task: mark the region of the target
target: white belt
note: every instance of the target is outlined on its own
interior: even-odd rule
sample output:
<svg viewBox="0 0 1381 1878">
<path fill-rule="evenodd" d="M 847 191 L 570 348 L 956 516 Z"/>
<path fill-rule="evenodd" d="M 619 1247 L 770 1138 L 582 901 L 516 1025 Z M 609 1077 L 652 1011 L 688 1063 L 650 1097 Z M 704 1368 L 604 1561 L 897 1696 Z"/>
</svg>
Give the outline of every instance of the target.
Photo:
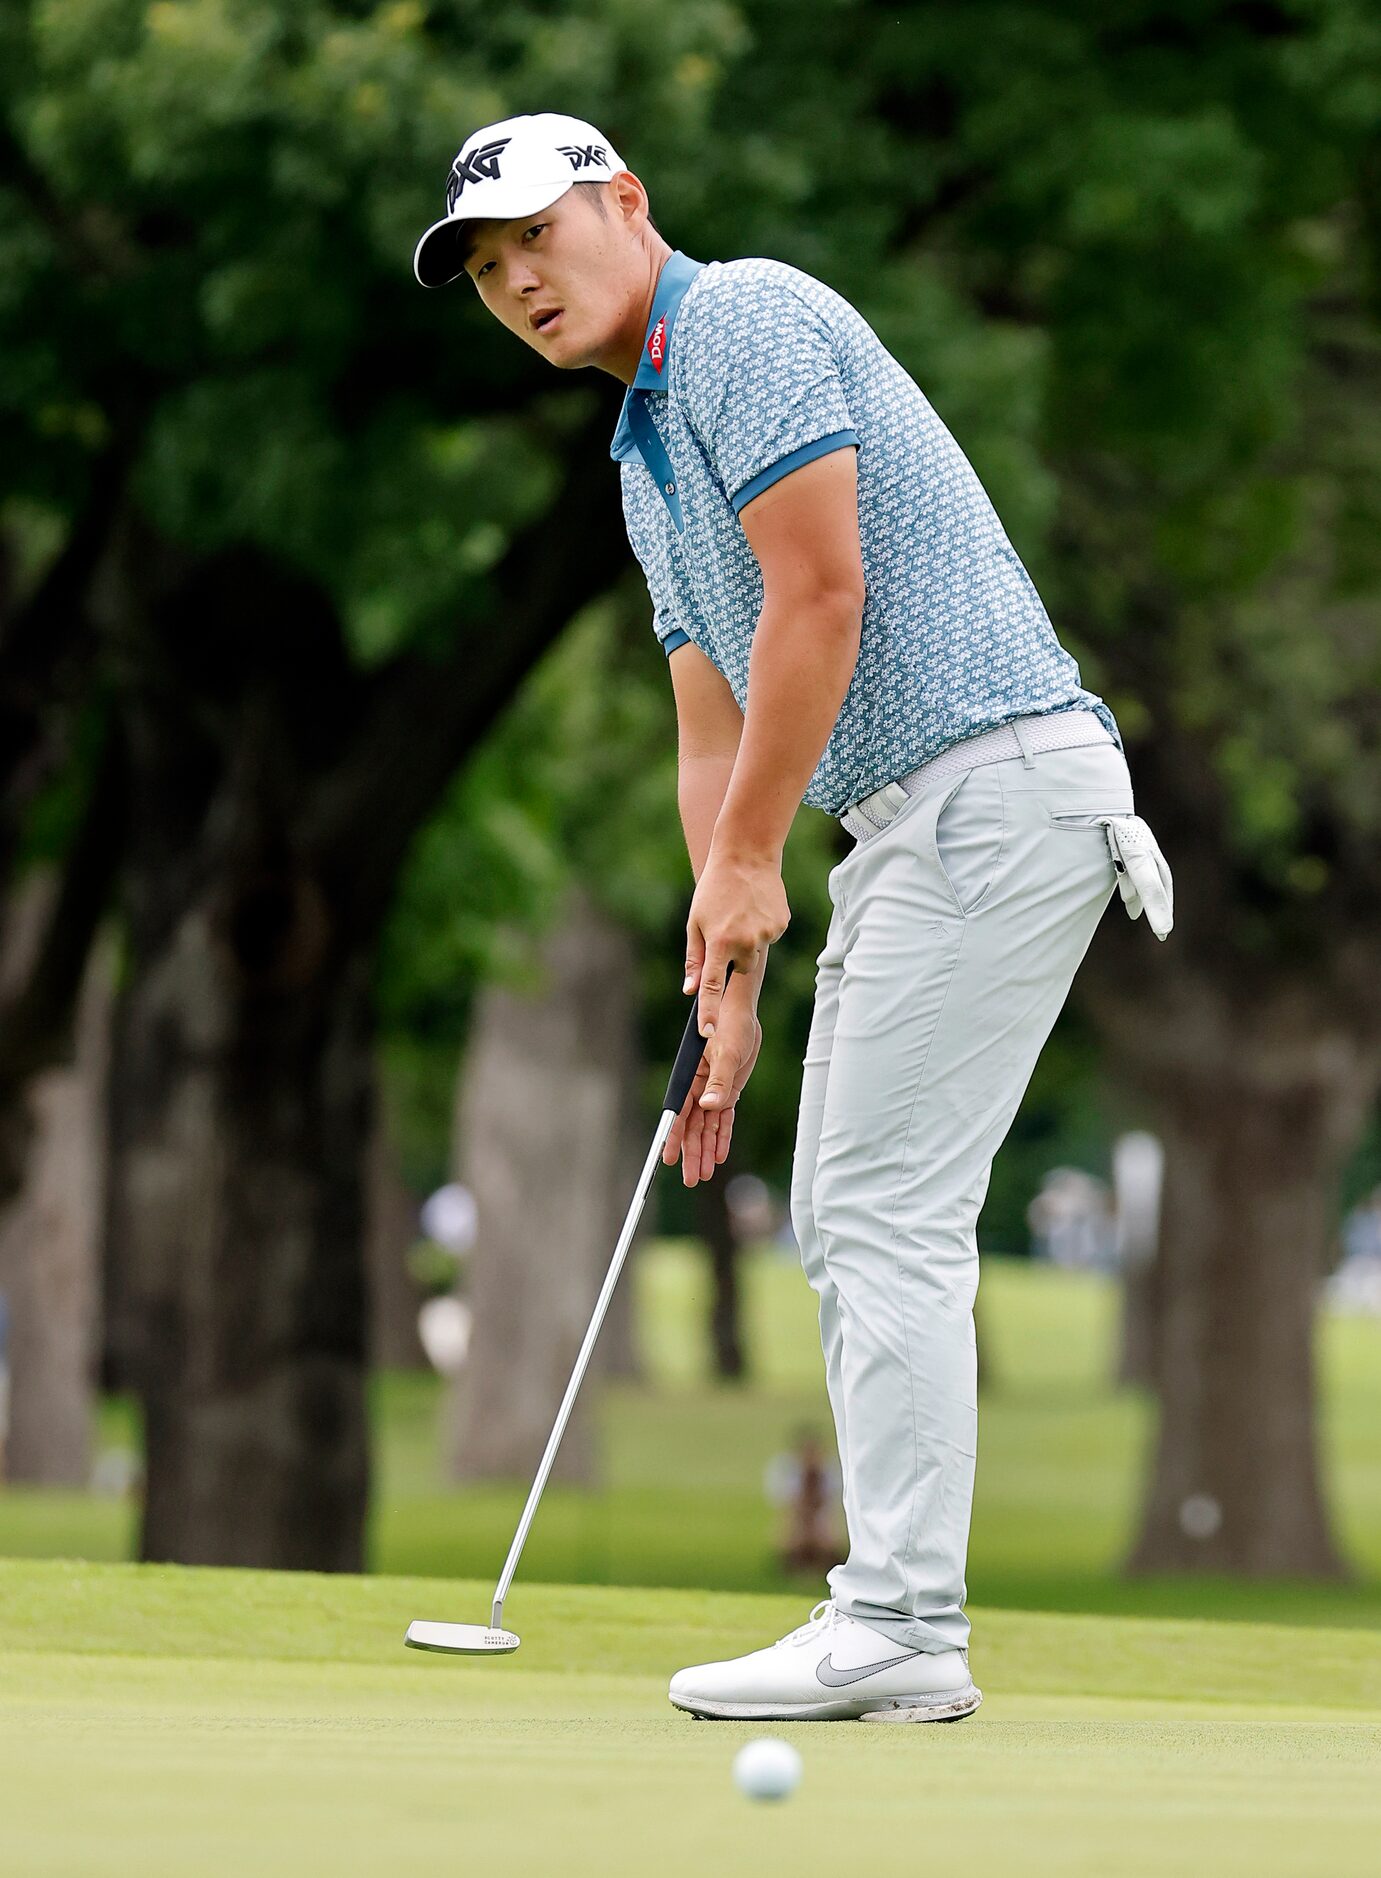
<svg viewBox="0 0 1381 1878">
<path fill-rule="evenodd" d="M 1021 718 L 957 744 L 915 770 L 869 794 L 838 817 L 860 843 L 887 827 L 904 802 L 932 782 L 962 773 L 983 764 L 1019 756 L 1031 768 L 1034 753 L 1113 741 L 1100 719 L 1091 712 L 1073 711 L 1042 717 Z M 1173 882 L 1170 870 L 1151 829 L 1140 816 L 1091 815 L 1088 820 L 1103 827 L 1116 874 L 1119 892 L 1129 917 L 1134 920 L 1145 912 L 1148 924 L 1158 939 L 1165 940 L 1173 926 Z"/>
<path fill-rule="evenodd" d="M 930 761 L 859 800 L 838 816 L 844 827 L 859 841 L 865 841 L 888 825 L 904 801 L 934 781 L 992 762 L 1021 756 L 1029 768 L 1034 753 L 1115 741 L 1094 712 L 1080 710 L 1019 718 L 951 746 Z"/>
</svg>

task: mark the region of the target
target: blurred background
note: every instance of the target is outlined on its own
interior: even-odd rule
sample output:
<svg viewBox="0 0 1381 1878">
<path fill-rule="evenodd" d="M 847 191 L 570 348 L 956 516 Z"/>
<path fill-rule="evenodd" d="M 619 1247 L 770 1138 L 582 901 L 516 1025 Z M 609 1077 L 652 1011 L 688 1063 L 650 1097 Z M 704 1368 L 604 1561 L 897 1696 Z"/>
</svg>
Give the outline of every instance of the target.
<svg viewBox="0 0 1381 1878">
<path fill-rule="evenodd" d="M 662 233 L 698 260 L 769 254 L 820 276 L 859 306 L 972 458 L 1082 674 L 1121 722 L 1138 798 L 1176 874 L 1177 926 L 1164 946 L 1113 902 L 997 1163 L 980 1229 L 981 1444 L 968 1594 L 976 1604 L 1381 1622 L 1381 21 L 1366 0 L 865 5 L 856 0 L 481 5 L 472 0 L 12 0 L 0 25 L 0 1553 L 480 1576 L 497 1572 L 631 1190 L 685 1012 L 678 985 L 691 878 L 676 815 L 674 709 L 608 455 L 622 387 L 596 373 L 557 377 L 486 318 L 472 292 L 418 290 L 410 257 L 469 130 L 513 112 L 560 109 L 595 121 L 646 183 Z M 839 1547 L 838 1481 L 812 1305 L 786 1218 L 792 1127 L 838 824 L 803 810 L 785 861 L 793 921 L 766 974 L 763 1051 L 722 1174 L 692 1193 L 664 1173 L 523 1567 L 538 1578 L 818 1591 Z"/>
</svg>

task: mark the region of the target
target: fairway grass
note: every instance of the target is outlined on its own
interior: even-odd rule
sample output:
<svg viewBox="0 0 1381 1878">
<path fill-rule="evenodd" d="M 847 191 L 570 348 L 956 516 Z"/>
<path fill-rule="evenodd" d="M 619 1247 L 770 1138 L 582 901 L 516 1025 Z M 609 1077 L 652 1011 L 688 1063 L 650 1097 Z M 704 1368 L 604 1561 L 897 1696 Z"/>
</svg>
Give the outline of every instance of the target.
<svg viewBox="0 0 1381 1878">
<path fill-rule="evenodd" d="M 759 1646 L 803 1619 L 800 1599 L 520 1583 L 506 1613 L 524 1640 L 517 1657 L 491 1662 L 410 1654 L 400 1640 L 411 1617 L 483 1621 L 489 1584 L 26 1562 L 0 1563 L 0 1756 L 5 1870 L 31 1878 L 97 1874 L 104 1878 L 311 1878 L 311 1874 L 698 1875 L 961 1870 L 969 1878 L 1250 1871 L 1257 1878 L 1372 1873 L 1381 1832 L 1381 1637 L 1365 1632 L 974 1609 L 972 1668 L 986 1700 L 972 1720 L 948 1726 L 697 1724 L 669 1708 L 665 1680 L 681 1664 Z M 738 1744 L 763 1731 L 790 1736 L 805 1758 L 803 1788 L 787 1804 L 755 1807 L 732 1788 L 728 1765 Z"/>
</svg>

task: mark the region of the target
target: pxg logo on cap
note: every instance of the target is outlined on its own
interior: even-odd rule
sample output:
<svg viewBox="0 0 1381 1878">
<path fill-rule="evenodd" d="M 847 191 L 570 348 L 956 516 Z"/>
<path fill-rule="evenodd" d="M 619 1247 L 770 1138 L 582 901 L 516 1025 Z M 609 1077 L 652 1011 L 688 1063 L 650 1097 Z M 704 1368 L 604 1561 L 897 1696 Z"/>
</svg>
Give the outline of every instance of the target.
<svg viewBox="0 0 1381 1878">
<path fill-rule="evenodd" d="M 487 180 L 499 180 L 500 174 L 499 154 L 512 142 L 509 137 L 494 140 L 480 147 L 461 152 L 453 162 L 451 178 L 447 191 L 447 206 L 448 214 L 454 210 L 455 203 L 466 184 Z"/>
<path fill-rule="evenodd" d="M 481 219 L 510 220 L 549 207 L 577 182 L 608 181 L 626 167 L 607 139 L 590 123 L 555 112 L 504 119 L 471 134 L 452 163 L 446 191 L 446 215 L 423 234 L 414 253 L 414 272 L 420 284 L 431 287 L 445 285 L 462 274 L 466 223 Z"/>
</svg>

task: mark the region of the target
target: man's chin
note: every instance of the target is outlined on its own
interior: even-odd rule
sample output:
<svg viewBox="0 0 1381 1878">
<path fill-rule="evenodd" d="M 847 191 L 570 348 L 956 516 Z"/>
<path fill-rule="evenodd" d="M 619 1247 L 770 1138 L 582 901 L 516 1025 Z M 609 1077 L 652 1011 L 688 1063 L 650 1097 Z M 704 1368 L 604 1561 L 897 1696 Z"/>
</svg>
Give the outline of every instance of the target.
<svg viewBox="0 0 1381 1878">
<path fill-rule="evenodd" d="M 568 334 L 563 330 L 554 333 L 549 341 L 543 341 L 540 336 L 528 340 L 533 350 L 548 364 L 560 370 L 571 371 L 600 365 L 601 351 L 597 344 L 591 343 L 588 333 L 582 338 L 578 333 Z"/>
<path fill-rule="evenodd" d="M 558 369 L 567 370 L 580 369 L 594 362 L 587 348 L 574 348 L 568 345 L 554 345 L 550 348 L 543 348 L 543 355 L 549 364 Z"/>
</svg>

